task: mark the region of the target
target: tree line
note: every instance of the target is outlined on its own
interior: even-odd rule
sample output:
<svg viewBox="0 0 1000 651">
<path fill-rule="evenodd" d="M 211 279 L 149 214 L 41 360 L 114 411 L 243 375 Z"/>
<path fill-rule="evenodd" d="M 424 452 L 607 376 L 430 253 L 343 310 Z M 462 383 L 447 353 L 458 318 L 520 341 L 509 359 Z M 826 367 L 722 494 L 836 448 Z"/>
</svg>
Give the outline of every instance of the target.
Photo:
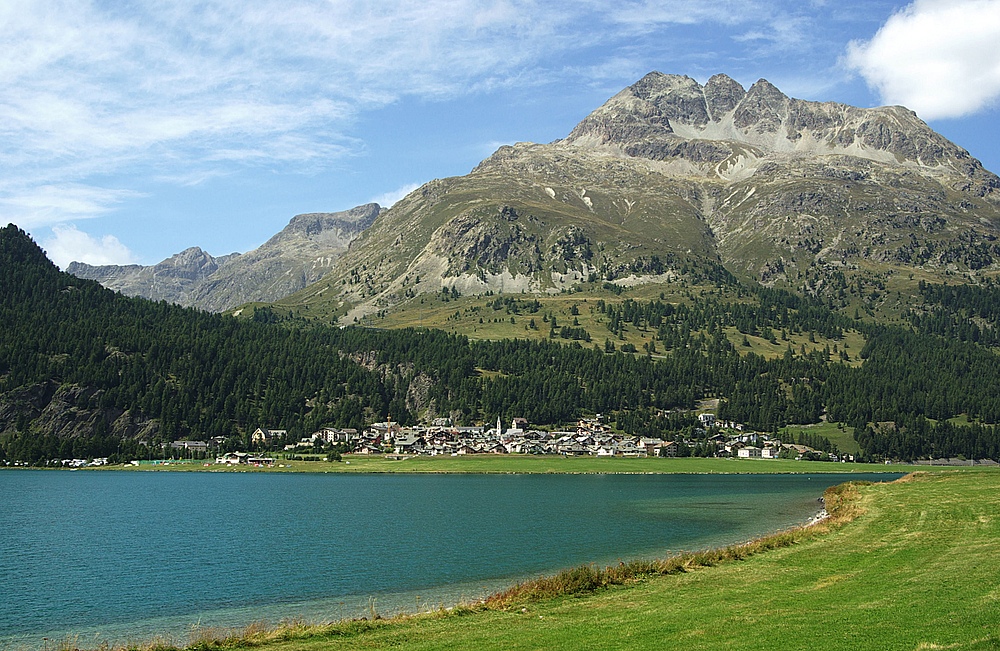
<svg viewBox="0 0 1000 651">
<path fill-rule="evenodd" d="M 24 460 L 139 453 L 137 438 L 115 434 L 114 425 L 126 413 L 134 421 L 156 421 L 150 446 L 180 438 L 223 438 L 244 446 L 256 426 L 286 429 L 293 440 L 323 426 L 356 428 L 391 417 L 394 422 L 412 424 L 427 410 L 467 424 L 493 421 L 498 414 L 525 417 L 535 426 L 557 426 L 596 412 L 613 414 L 618 427 L 634 435 L 654 436 L 695 427 L 691 420 L 677 415 L 707 397 L 720 397 L 719 417 L 772 433 L 784 425 L 817 423 L 822 416 L 854 426 L 867 456 L 910 459 L 937 453 L 996 458 L 1000 400 L 991 388 L 1000 385 L 1000 357 L 980 345 L 913 327 L 871 325 L 847 318 L 811 298 L 767 288 L 747 289 L 737 301 L 697 298 L 677 306 L 662 300 L 597 304 L 611 323 L 654 329 L 670 354 L 661 358 L 557 341 L 471 341 L 462 335 L 412 329 L 392 331 L 282 321 L 266 309 L 247 321 L 120 295 L 57 270 L 25 233 L 9 225 L 0 236 L 0 456 Z M 793 351 L 772 360 L 736 349 L 723 330 L 731 325 L 748 334 L 810 331 L 834 339 L 853 327 L 866 337 L 861 367 L 850 367 L 825 350 Z M 59 436 L 47 428 L 43 405 L 30 396 L 53 391 L 75 386 L 73 409 L 89 416 L 69 435 Z M 962 426 L 940 423 L 962 412 L 981 424 Z M 938 305 L 947 310 L 951 300 L 944 293 Z"/>
</svg>

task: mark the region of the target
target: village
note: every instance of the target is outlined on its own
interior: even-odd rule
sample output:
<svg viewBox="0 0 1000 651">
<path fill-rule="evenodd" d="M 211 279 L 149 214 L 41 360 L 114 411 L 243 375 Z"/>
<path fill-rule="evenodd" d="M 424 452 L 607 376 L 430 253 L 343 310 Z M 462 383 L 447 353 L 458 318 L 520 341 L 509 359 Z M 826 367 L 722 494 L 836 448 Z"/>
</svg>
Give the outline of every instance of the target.
<svg viewBox="0 0 1000 651">
<path fill-rule="evenodd" d="M 495 426 L 453 426 L 449 419 L 437 419 L 429 426 L 403 426 L 390 420 L 374 423 L 362 430 L 347 428 L 323 428 L 294 443 L 288 443 L 288 430 L 258 427 L 250 436 L 252 452 L 219 450 L 228 441 L 221 436 L 208 440 L 178 440 L 163 444 L 163 458 L 130 461 L 131 465 L 169 465 L 180 462 L 198 462 L 207 465 L 246 466 L 261 468 L 276 466 L 280 459 L 341 460 L 343 455 L 403 460 L 415 456 L 514 455 L 556 455 L 565 457 L 646 458 L 712 457 L 716 458 L 855 462 L 854 455 L 818 450 L 806 445 L 784 442 L 775 435 L 748 430 L 743 424 L 718 420 L 713 413 L 698 414 L 698 426 L 691 437 L 663 438 L 627 436 L 607 424 L 601 414 L 579 420 L 573 428 L 550 431 L 530 428 L 525 418 L 513 418 L 509 427 L 504 427 L 499 416 Z M 912 461 L 917 465 L 968 466 L 1000 466 L 989 459 L 936 458 Z M 108 458 L 54 460 L 50 465 L 73 469 L 111 465 Z M 10 462 L 4 465 L 28 465 L 24 463 Z"/>
<path fill-rule="evenodd" d="M 695 438 L 675 440 L 622 435 L 607 424 L 601 414 L 579 420 L 574 428 L 554 431 L 531 429 L 524 418 L 512 418 L 509 427 L 504 427 L 500 417 L 494 426 L 453 427 L 449 419 L 436 419 L 431 426 L 405 427 L 391 421 L 375 423 L 362 431 L 351 429 L 323 428 L 295 443 L 283 445 L 284 454 L 306 453 L 332 448 L 356 455 L 384 455 L 394 457 L 451 455 L 504 454 L 612 457 L 675 457 L 698 456 L 768 459 L 805 459 L 837 461 L 854 461 L 848 456 L 842 459 L 835 454 L 822 453 L 807 446 L 784 443 L 768 434 L 745 430 L 742 424 L 716 420 L 715 414 L 705 413 L 698 416 L 700 425 Z M 258 428 L 251 436 L 252 445 L 259 449 L 267 448 L 288 437 L 285 430 Z M 217 457 L 217 463 L 274 463 L 272 458 L 240 452 Z M 208 445 L 200 442 L 178 441 L 175 446 Z"/>
<path fill-rule="evenodd" d="M 205 465 L 271 467 L 280 460 L 342 460 L 342 455 L 399 459 L 420 456 L 509 455 L 556 455 L 565 457 L 646 458 L 708 457 L 742 459 L 777 459 L 846 462 L 856 461 L 853 455 L 815 449 L 806 445 L 783 442 L 778 436 L 750 430 L 740 423 L 720 420 L 712 412 L 697 415 L 698 426 L 684 436 L 671 432 L 669 438 L 629 436 L 611 426 L 601 414 L 581 419 L 571 428 L 548 430 L 530 428 L 527 419 L 514 417 L 507 428 L 499 416 L 494 426 L 454 426 L 449 418 L 439 418 L 426 425 L 404 426 L 391 420 L 374 423 L 363 429 L 324 427 L 290 444 L 288 430 L 259 427 L 241 445 L 234 439 L 219 436 L 206 440 L 181 439 L 152 446 L 146 441 L 140 442 L 150 450 L 150 456 L 125 462 L 134 466 L 199 462 Z M 46 465 L 73 469 L 114 465 L 110 458 L 88 458 L 54 459 Z M 8 461 L 1 465 L 29 465 L 25 462 Z"/>
<path fill-rule="evenodd" d="M 703 457 L 765 459 L 796 459 L 834 461 L 854 461 L 852 456 L 821 452 L 808 446 L 785 443 L 773 435 L 746 430 L 742 424 L 717 420 L 715 414 L 703 413 L 698 416 L 699 426 L 690 438 L 667 439 L 627 436 L 607 424 L 601 414 L 579 420 L 572 429 L 550 431 L 530 428 L 525 418 L 513 418 L 507 428 L 498 416 L 495 426 L 453 426 L 449 418 L 440 418 L 425 426 L 403 426 L 390 420 L 374 423 L 362 430 L 325 427 L 294 443 L 288 443 L 288 430 L 259 427 L 250 436 L 250 451 L 222 451 L 233 442 L 223 437 L 201 440 L 178 440 L 162 444 L 161 453 L 146 460 L 131 460 L 130 465 L 164 465 L 187 460 L 235 466 L 269 467 L 276 464 L 276 454 L 288 460 L 301 457 L 339 459 L 344 455 L 379 456 L 399 459 L 416 456 L 509 455 L 546 455 L 633 458 L 657 457 L 666 458 L 698 456 Z M 48 465 L 74 469 L 112 465 L 106 458 L 53 459 Z M 4 465 L 24 465 L 28 463 L 10 462 Z"/>
</svg>

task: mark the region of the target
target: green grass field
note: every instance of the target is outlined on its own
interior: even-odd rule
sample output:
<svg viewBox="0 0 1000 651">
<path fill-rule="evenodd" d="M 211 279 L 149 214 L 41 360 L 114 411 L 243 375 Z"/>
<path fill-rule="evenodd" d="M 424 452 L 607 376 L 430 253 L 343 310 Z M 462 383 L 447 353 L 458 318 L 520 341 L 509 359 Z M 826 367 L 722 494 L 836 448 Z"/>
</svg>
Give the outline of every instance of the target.
<svg viewBox="0 0 1000 651">
<path fill-rule="evenodd" d="M 697 650 L 788 649 L 871 650 L 918 649 L 1000 649 L 1000 472 L 991 469 L 918 474 L 902 481 L 846 489 L 843 510 L 833 509 L 850 521 L 819 526 L 780 547 L 738 560 L 722 560 L 707 567 L 691 564 L 675 573 L 637 579 L 628 584 L 602 588 L 577 596 L 505 602 L 491 608 L 473 607 L 400 619 L 346 623 L 316 627 L 290 626 L 276 633 L 250 631 L 229 641 L 201 640 L 197 648 L 258 646 L 267 651 L 333 651 L 341 649 L 671 649 Z"/>
<path fill-rule="evenodd" d="M 853 428 L 837 423 L 824 423 L 809 425 L 790 425 L 782 429 L 782 433 L 789 433 L 794 435 L 800 432 L 825 437 L 842 452 L 849 454 L 860 454 L 860 447 L 853 437 Z"/>
</svg>

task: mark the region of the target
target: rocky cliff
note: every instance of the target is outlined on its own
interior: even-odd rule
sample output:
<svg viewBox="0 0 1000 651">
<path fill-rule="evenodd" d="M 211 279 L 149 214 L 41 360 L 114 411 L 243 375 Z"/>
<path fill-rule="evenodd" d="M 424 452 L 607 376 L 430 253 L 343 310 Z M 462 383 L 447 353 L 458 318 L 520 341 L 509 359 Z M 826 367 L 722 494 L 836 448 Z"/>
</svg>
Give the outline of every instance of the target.
<svg viewBox="0 0 1000 651">
<path fill-rule="evenodd" d="M 928 127 L 910 110 L 897 106 L 866 109 L 830 102 L 813 102 L 789 98 L 763 78 L 747 89 L 724 74 L 714 75 L 703 87 L 691 78 L 653 72 L 616 95 L 582 121 L 562 143 L 614 149 L 629 156 L 658 160 L 683 160 L 702 173 L 730 179 L 736 176 L 750 176 L 756 169 L 753 162 L 764 158 L 787 159 L 823 158 L 842 156 L 864 159 L 878 163 L 912 168 L 939 178 L 954 177 L 959 189 L 981 196 L 1000 188 L 999 180 L 968 153 Z"/>
</svg>

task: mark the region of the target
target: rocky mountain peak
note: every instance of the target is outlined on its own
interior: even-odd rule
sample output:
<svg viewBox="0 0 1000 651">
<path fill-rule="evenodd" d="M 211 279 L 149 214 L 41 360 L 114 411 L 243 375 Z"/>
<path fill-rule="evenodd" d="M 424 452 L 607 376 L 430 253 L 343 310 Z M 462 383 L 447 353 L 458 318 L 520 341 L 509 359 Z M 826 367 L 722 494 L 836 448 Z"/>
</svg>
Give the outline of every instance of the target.
<svg viewBox="0 0 1000 651">
<path fill-rule="evenodd" d="M 956 173 L 970 180 L 959 185 L 982 196 L 1000 187 L 996 176 L 986 171 L 965 150 L 946 140 L 904 107 L 859 108 L 832 102 L 816 102 L 790 98 L 766 79 L 760 79 L 747 90 L 726 74 L 714 74 L 703 87 L 691 77 L 653 72 L 621 91 L 581 121 L 560 144 L 611 149 L 629 156 L 662 161 L 675 161 L 691 173 L 720 174 L 720 164 L 734 156 L 741 157 L 740 174 L 752 174 L 752 159 L 800 155 L 819 156 L 846 156 L 917 169 L 926 174 Z"/>
<path fill-rule="evenodd" d="M 168 267 L 172 267 L 176 269 L 182 269 L 199 273 L 212 273 L 218 266 L 215 258 L 201 249 L 199 246 L 190 247 L 179 253 L 174 255 L 160 263 L 156 266 Z"/>
<path fill-rule="evenodd" d="M 765 79 L 761 79 L 754 83 L 737 106 L 733 118 L 735 126 L 740 129 L 761 132 L 776 133 L 783 124 L 788 116 L 788 102 L 789 98 L 773 85 Z"/>
<path fill-rule="evenodd" d="M 176 300 L 176 296 L 184 293 L 185 289 L 193 283 L 203 280 L 218 270 L 221 265 L 233 257 L 215 258 L 195 245 L 152 266 L 132 265 L 104 265 L 94 266 L 79 262 L 72 262 L 67 268 L 67 272 L 79 277 L 98 281 L 110 288 L 128 293 L 127 288 L 141 287 L 143 292 L 135 291 L 131 295 L 142 295 L 153 300 Z"/>
<path fill-rule="evenodd" d="M 294 216 L 289 223 L 278 235 L 294 233 L 306 237 L 312 237 L 332 229 L 343 228 L 366 228 L 383 209 L 376 203 L 369 203 L 345 211 L 330 213 L 326 212 L 318 213 L 307 213 Z"/>
<path fill-rule="evenodd" d="M 764 78 L 747 88 L 725 74 L 715 74 L 703 85 L 688 76 L 651 72 L 613 96 L 579 122 L 565 139 L 546 144 L 521 143 L 502 147 L 467 175 L 430 182 L 378 218 L 320 283 L 287 299 L 286 307 L 308 304 L 313 311 L 342 314 L 341 323 L 363 322 L 367 316 L 406 306 L 422 294 L 453 290 L 465 295 L 489 293 L 557 293 L 588 282 L 632 284 L 670 282 L 700 265 L 721 265 L 764 282 L 794 285 L 818 269 L 835 273 L 860 269 L 867 261 L 941 269 L 1000 269 L 1000 181 L 966 152 L 932 130 L 909 111 L 898 106 L 870 109 L 791 98 Z"/>
<path fill-rule="evenodd" d="M 708 81 L 703 89 L 710 115 L 715 122 L 719 121 L 723 115 L 735 109 L 747 94 L 743 86 L 728 76 L 720 73 L 712 76 Z"/>
<path fill-rule="evenodd" d="M 301 243 L 306 241 L 318 244 L 331 243 L 339 244 L 345 238 L 351 239 L 369 226 L 383 209 L 376 203 L 369 203 L 344 211 L 330 213 L 326 212 L 300 214 L 293 217 L 285 228 L 270 239 L 260 248 L 265 249 L 290 243 Z"/>
<path fill-rule="evenodd" d="M 708 119 L 703 89 L 695 80 L 687 76 L 673 75 L 665 75 L 661 73 L 650 73 L 628 89 L 636 98 L 651 103 L 650 112 L 657 121 L 666 120 L 697 124 L 704 124 Z"/>
<path fill-rule="evenodd" d="M 216 258 L 195 245 L 153 266 L 130 265 L 122 266 L 111 265 L 96 267 L 74 262 L 66 269 L 69 273 L 101 282 L 105 286 L 128 295 L 167 301 L 214 311 L 221 311 L 252 301 L 273 301 L 292 293 L 321 278 L 356 237 L 367 228 L 383 210 L 378 204 L 370 203 L 341 212 L 300 214 L 292 218 L 286 227 L 258 248 L 245 254 L 233 254 Z"/>
</svg>

